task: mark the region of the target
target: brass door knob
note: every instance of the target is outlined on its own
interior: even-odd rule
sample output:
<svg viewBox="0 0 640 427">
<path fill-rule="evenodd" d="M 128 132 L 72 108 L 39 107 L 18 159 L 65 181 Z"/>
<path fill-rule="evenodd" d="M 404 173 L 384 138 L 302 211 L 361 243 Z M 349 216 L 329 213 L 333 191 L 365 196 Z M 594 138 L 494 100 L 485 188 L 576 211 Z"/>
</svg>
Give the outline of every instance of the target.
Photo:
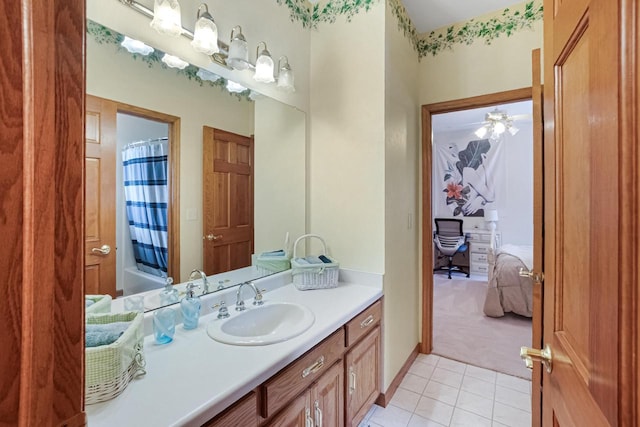
<svg viewBox="0 0 640 427">
<path fill-rule="evenodd" d="M 543 273 L 539 273 L 532 270 L 528 270 L 524 268 L 520 268 L 519 272 L 519 276 L 523 277 L 527 277 L 533 280 L 534 282 L 541 283 L 544 281 L 544 275 Z"/>
<path fill-rule="evenodd" d="M 105 244 L 106 245 L 103 245 L 99 248 L 93 248 L 92 247 L 91 252 L 96 254 L 107 255 L 109 254 L 111 250 L 110 246 Z"/>
<path fill-rule="evenodd" d="M 222 236 L 222 235 L 207 234 L 204 238 L 205 238 L 209 241 L 215 241 L 223 237 Z"/>
<path fill-rule="evenodd" d="M 521 347 L 520 356 L 524 361 L 527 368 L 532 369 L 534 361 L 537 361 L 543 363 L 548 373 L 552 373 L 552 361 L 553 357 L 551 349 L 549 345 L 547 344 L 544 349 L 539 350 L 530 348 L 525 346 Z"/>
</svg>

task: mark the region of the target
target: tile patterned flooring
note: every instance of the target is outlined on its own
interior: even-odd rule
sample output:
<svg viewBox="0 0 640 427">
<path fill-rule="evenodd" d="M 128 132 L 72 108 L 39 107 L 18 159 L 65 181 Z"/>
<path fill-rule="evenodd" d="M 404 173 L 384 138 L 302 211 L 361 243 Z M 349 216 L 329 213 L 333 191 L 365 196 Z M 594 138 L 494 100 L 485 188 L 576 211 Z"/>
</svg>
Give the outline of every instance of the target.
<svg viewBox="0 0 640 427">
<path fill-rule="evenodd" d="M 491 427 L 531 427 L 531 382 L 520 378 L 473 366 L 434 355 L 419 354 L 400 385 L 387 408 L 374 405 L 359 427 Z"/>
</svg>

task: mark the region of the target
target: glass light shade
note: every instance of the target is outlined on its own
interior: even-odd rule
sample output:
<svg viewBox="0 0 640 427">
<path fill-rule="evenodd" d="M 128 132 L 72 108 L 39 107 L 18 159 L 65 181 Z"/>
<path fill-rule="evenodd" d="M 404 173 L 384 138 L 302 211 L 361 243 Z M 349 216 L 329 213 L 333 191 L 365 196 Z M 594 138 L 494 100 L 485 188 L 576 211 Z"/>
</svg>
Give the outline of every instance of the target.
<svg viewBox="0 0 640 427">
<path fill-rule="evenodd" d="M 275 81 L 273 74 L 274 74 L 274 62 L 272 58 L 265 49 L 257 59 L 255 69 L 254 80 L 265 83 L 271 83 Z"/>
<path fill-rule="evenodd" d="M 159 33 L 177 37 L 181 35 L 182 31 L 180 6 L 177 0 L 154 0 L 154 17 L 150 24 L 151 27 Z"/>
<path fill-rule="evenodd" d="M 161 60 L 164 63 L 168 66 L 172 68 L 184 69 L 185 68 L 189 65 L 189 63 L 175 56 L 165 53 Z"/>
<path fill-rule="evenodd" d="M 221 77 L 214 73 L 204 69 L 200 68 L 196 75 L 198 77 L 202 80 L 205 81 L 209 81 L 214 82 L 220 79 L 220 78 Z"/>
<path fill-rule="evenodd" d="M 500 135 L 505 132 L 506 128 L 503 122 L 495 122 L 493 127 L 493 131 L 496 135 Z"/>
<path fill-rule="evenodd" d="M 194 33 L 194 38 L 191 42 L 192 47 L 197 51 L 207 55 L 211 55 L 219 52 L 218 41 L 218 30 L 215 22 L 204 14 L 196 22 Z"/>
<path fill-rule="evenodd" d="M 288 62 L 288 58 L 285 56 L 281 56 L 278 62 L 278 71 L 277 88 L 283 91 L 288 92 L 295 92 L 294 79 L 294 75 L 292 70 Z"/>
<path fill-rule="evenodd" d="M 145 56 L 149 54 L 155 50 L 150 46 L 149 46 L 138 40 L 130 38 L 125 35 L 124 40 L 121 44 L 126 49 L 131 53 L 144 55 Z"/>
<path fill-rule="evenodd" d="M 229 92 L 236 93 L 244 92 L 247 88 L 233 81 L 229 80 L 228 79 L 226 86 L 226 88 Z"/>
<path fill-rule="evenodd" d="M 227 62 L 228 65 L 237 70 L 244 70 L 249 68 L 248 47 L 246 40 L 243 35 L 240 26 L 236 26 L 232 31 Z M 234 32 L 237 28 L 239 31 L 234 38 Z"/>
<path fill-rule="evenodd" d="M 486 126 L 482 126 L 482 127 L 478 129 L 475 131 L 475 135 L 479 138 L 483 138 L 486 136 L 487 132 L 488 131 Z"/>
<path fill-rule="evenodd" d="M 519 131 L 519 129 L 518 128 L 514 126 L 510 126 L 508 129 L 509 133 L 513 136 L 515 136 Z"/>
</svg>

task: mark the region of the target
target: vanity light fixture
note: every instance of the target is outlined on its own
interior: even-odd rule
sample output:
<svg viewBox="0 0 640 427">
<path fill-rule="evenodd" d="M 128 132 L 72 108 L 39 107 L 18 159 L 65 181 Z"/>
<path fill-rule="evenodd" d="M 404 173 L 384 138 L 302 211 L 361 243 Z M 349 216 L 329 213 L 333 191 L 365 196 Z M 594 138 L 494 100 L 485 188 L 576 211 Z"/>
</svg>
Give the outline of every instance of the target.
<svg viewBox="0 0 640 427">
<path fill-rule="evenodd" d="M 520 130 L 513 125 L 513 117 L 507 115 L 507 112 L 496 109 L 495 109 L 485 115 L 485 121 L 486 123 L 475 131 L 475 135 L 479 138 L 483 138 L 488 135 L 490 140 L 495 141 L 507 130 L 513 137 Z"/>
<path fill-rule="evenodd" d="M 181 17 L 180 6 L 177 0 L 154 0 L 153 18 L 150 24 L 151 27 L 159 33 L 177 37 L 182 34 Z"/>
<path fill-rule="evenodd" d="M 256 48 L 256 58 L 255 72 L 253 77 L 256 81 L 264 83 L 271 83 L 275 81 L 274 76 L 274 62 L 267 48 L 266 42 L 261 41 Z M 263 45 L 264 47 L 262 51 L 260 51 L 260 46 Z"/>
<path fill-rule="evenodd" d="M 165 53 L 161 60 L 164 63 L 168 66 L 172 68 L 184 69 L 185 68 L 189 65 L 189 63 L 175 56 Z"/>
<path fill-rule="evenodd" d="M 226 61 L 228 65 L 237 70 L 244 70 L 248 69 L 250 65 L 248 57 L 248 47 L 247 42 L 243 34 L 240 26 L 238 25 L 233 28 L 231 32 L 231 36 L 229 48 L 229 53 Z"/>
<path fill-rule="evenodd" d="M 233 81 L 229 80 L 228 80 L 226 85 L 226 89 L 230 92 L 235 93 L 239 93 L 243 92 L 248 89 L 247 88 Z"/>
<path fill-rule="evenodd" d="M 208 10 L 208 6 L 203 3 L 198 7 L 197 16 L 193 38 L 191 42 L 192 47 L 197 51 L 208 55 L 212 55 L 219 52 L 218 41 L 218 30 L 214 20 Z"/>
<path fill-rule="evenodd" d="M 142 42 L 138 40 L 130 38 L 126 35 L 123 42 L 120 44 L 131 53 L 144 55 L 144 56 L 148 55 L 154 51 L 153 47 L 149 46 Z"/>
<path fill-rule="evenodd" d="M 209 81 L 214 82 L 220 79 L 220 78 L 221 77 L 214 73 L 202 68 L 199 68 L 198 72 L 196 74 L 197 77 L 204 81 Z"/>
<path fill-rule="evenodd" d="M 278 63 L 278 70 L 279 70 L 277 82 L 277 88 L 286 92 L 295 92 L 294 79 L 294 75 L 292 70 L 288 62 L 287 56 L 280 56 Z"/>
</svg>

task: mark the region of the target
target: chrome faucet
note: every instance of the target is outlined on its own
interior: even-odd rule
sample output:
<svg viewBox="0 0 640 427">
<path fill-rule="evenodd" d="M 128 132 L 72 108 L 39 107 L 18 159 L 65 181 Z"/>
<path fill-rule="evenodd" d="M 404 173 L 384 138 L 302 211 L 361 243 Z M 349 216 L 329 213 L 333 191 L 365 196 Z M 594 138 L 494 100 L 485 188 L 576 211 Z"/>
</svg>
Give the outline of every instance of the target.
<svg viewBox="0 0 640 427">
<path fill-rule="evenodd" d="M 251 287 L 255 294 L 254 298 L 253 305 L 263 305 L 263 299 L 262 301 L 263 296 L 261 292 L 257 289 L 254 283 L 249 281 L 250 282 L 244 282 L 239 285 L 237 292 L 236 304 L 235 309 L 237 311 L 243 311 L 246 309 L 244 301 L 241 298 L 241 293 L 243 286 L 247 285 Z"/>
<path fill-rule="evenodd" d="M 190 272 L 189 280 L 193 280 L 199 277 L 201 278 L 203 283 L 202 286 L 202 294 L 205 294 L 209 292 L 209 285 L 207 277 L 203 271 L 196 269 L 195 269 Z"/>
</svg>

